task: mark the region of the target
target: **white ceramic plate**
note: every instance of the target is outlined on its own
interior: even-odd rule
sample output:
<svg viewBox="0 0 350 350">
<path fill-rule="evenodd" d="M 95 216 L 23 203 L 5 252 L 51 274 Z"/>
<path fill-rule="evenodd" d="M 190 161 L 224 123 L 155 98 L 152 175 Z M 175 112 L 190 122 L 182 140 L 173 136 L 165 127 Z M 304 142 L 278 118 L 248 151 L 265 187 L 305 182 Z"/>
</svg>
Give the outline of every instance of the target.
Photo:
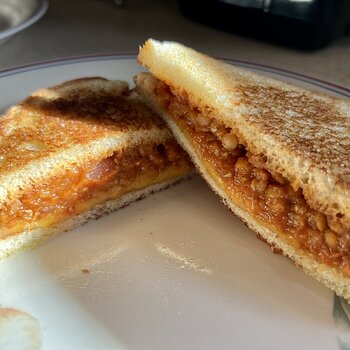
<svg viewBox="0 0 350 350">
<path fill-rule="evenodd" d="M 26 28 L 34 23 L 40 19 L 45 13 L 48 7 L 48 0 L 0 0 L 0 45 L 10 38 L 9 37 Z"/>
<path fill-rule="evenodd" d="M 38 248 L 0 262 L 0 306 L 18 308 L 28 312 L 38 319 L 42 329 L 43 349 L 313 349 L 348 349 L 350 345 L 347 307 L 327 289 L 306 275 L 286 258 L 276 255 L 220 203 L 218 199 L 198 177 L 137 202 L 111 215 L 50 240 Z M 141 70 L 132 56 L 104 56 L 83 58 L 41 64 L 0 72 L 0 110 L 4 110 L 39 87 L 49 86 L 67 79 L 86 76 L 100 76 L 131 81 L 134 74 Z M 238 61 L 234 61 L 239 65 L 297 84 L 348 98 L 350 91 L 325 82 L 269 67 Z"/>
</svg>

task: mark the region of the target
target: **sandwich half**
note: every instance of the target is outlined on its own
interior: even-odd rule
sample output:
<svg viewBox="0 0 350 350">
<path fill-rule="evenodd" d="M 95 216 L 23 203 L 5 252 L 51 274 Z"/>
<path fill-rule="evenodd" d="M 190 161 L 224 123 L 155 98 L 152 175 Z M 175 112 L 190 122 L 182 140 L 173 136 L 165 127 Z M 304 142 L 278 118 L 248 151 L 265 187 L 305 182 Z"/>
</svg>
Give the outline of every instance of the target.
<svg viewBox="0 0 350 350">
<path fill-rule="evenodd" d="M 150 106 L 164 118 L 178 141 L 188 153 L 199 171 L 214 191 L 221 197 L 222 201 L 254 231 L 272 247 L 290 258 L 306 272 L 349 301 L 350 297 L 350 102 L 289 85 L 221 62 L 176 43 L 148 40 L 140 50 L 138 62 L 148 68 L 152 74 L 142 73 L 135 78 L 138 90 L 147 100 Z"/>
<path fill-rule="evenodd" d="M 10 108 L 0 120 L 0 259 L 17 251 L 36 245 L 43 240 L 60 232 L 70 230 L 84 223 L 91 218 L 96 218 L 123 206 L 152 192 L 160 190 L 189 175 L 192 167 L 187 155 L 177 143 L 162 120 L 144 104 L 136 92 L 130 91 L 127 83 L 120 81 L 112 81 L 101 78 L 86 78 L 66 82 L 60 85 L 37 91 L 16 106 Z"/>
</svg>

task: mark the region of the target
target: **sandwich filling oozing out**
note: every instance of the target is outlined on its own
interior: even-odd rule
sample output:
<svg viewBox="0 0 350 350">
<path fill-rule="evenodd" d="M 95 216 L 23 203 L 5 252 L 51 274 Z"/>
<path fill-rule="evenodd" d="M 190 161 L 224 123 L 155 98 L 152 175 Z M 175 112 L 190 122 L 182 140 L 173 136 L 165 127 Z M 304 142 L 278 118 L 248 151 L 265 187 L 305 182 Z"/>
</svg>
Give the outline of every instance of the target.
<svg viewBox="0 0 350 350">
<path fill-rule="evenodd" d="M 266 226 L 278 231 L 285 241 L 297 249 L 307 252 L 326 265 L 340 269 L 344 275 L 350 277 L 350 236 L 344 232 L 344 228 L 319 211 L 310 207 L 304 198 L 301 188 L 293 188 L 289 181 L 280 174 L 268 170 L 265 156 L 261 154 L 254 154 L 248 150 L 243 139 L 238 136 L 232 129 L 215 120 L 208 114 L 201 113 L 198 109 L 191 107 L 186 96 L 177 97 L 165 83 L 159 81 L 154 91 L 163 108 L 171 114 L 175 122 L 191 141 L 197 151 L 197 155 L 218 186 L 226 192 L 234 203 L 253 215 Z"/>
<path fill-rule="evenodd" d="M 48 228 L 86 211 L 107 200 L 117 198 L 126 193 L 181 176 L 188 172 L 191 166 L 183 151 L 173 139 L 170 139 L 158 144 L 154 143 L 138 145 L 132 148 L 127 147 L 103 159 L 91 161 L 83 166 L 73 166 L 68 170 L 24 191 L 16 198 L 4 204 L 0 212 L 0 239 L 10 235 L 21 231 L 34 229 L 39 227 Z"/>
</svg>

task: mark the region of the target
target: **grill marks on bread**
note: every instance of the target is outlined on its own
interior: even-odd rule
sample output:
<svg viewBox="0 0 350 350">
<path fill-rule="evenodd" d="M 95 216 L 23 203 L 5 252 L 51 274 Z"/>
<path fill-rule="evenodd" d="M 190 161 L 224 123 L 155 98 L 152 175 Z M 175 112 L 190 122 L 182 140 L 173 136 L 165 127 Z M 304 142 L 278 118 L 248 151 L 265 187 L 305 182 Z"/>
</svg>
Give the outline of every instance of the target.
<svg viewBox="0 0 350 350">
<path fill-rule="evenodd" d="M 0 118 L 0 131 L 3 136 L 0 140 L 0 159 L 1 173 L 5 173 L 13 169 L 17 169 L 29 161 L 36 160 L 50 156 L 58 150 L 61 151 L 74 145 L 89 143 L 91 140 L 120 134 L 127 131 L 148 130 L 156 127 L 165 130 L 163 122 L 129 91 L 127 86 L 119 86 L 121 82 L 112 82 L 99 78 L 78 79 L 71 85 L 67 83 L 51 88 L 41 90 L 26 99 L 17 106 L 10 109 L 5 118 Z M 110 84 L 108 90 L 101 89 L 97 84 L 96 89 L 85 87 L 92 82 L 103 84 Z"/>
<path fill-rule="evenodd" d="M 278 139 L 290 148 L 290 150 L 300 155 L 307 155 L 308 160 L 313 164 L 326 172 L 331 168 L 335 170 L 339 169 L 340 175 L 347 175 L 341 170 L 350 169 L 350 141 L 348 136 L 350 132 L 349 117 L 335 109 L 329 101 L 309 96 L 301 91 L 285 90 L 274 87 L 267 87 L 256 85 L 237 86 L 237 93 L 242 96 L 239 108 L 247 122 L 258 127 L 261 131 Z M 243 106 L 250 105 L 249 111 Z M 286 115 L 283 120 L 280 115 Z"/>
</svg>

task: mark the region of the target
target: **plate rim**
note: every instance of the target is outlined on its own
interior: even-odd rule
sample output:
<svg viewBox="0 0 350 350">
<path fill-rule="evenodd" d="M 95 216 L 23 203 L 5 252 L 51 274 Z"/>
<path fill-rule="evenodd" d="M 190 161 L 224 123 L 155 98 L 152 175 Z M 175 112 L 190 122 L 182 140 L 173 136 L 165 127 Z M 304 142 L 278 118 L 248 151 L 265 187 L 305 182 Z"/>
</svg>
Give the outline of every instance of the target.
<svg viewBox="0 0 350 350">
<path fill-rule="evenodd" d="M 108 52 L 106 53 L 80 55 L 75 55 L 40 61 L 14 66 L 8 68 L 0 69 L 0 79 L 10 76 L 30 71 L 71 64 L 76 64 L 84 62 L 97 62 L 111 60 L 136 59 L 138 53 L 132 52 Z M 272 73 L 302 81 L 336 93 L 345 97 L 350 98 L 350 88 L 343 85 L 308 75 L 283 68 L 251 61 L 225 57 L 213 56 L 216 58 L 243 68 L 249 68 L 264 72 Z M 43 1 L 47 3 L 47 0 Z"/>
<path fill-rule="evenodd" d="M 17 25 L 9 28 L 0 32 L 0 40 L 4 40 L 28 27 L 33 24 L 37 21 L 45 14 L 47 10 L 49 5 L 48 0 L 39 0 L 36 8 L 30 16 L 26 19 Z"/>
</svg>

